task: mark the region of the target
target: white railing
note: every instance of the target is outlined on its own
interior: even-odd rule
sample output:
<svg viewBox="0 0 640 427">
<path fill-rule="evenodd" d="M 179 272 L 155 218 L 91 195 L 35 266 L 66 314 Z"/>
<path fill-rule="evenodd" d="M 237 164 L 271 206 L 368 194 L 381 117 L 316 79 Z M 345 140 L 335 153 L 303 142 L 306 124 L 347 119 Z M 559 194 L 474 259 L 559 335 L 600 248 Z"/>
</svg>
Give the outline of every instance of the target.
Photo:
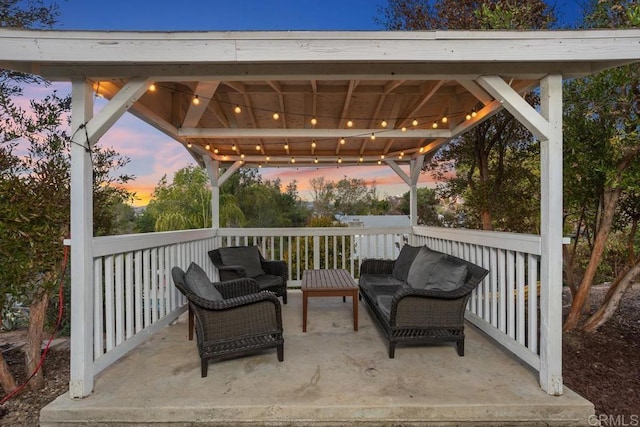
<svg viewBox="0 0 640 427">
<path fill-rule="evenodd" d="M 176 319 L 185 309 L 185 299 L 176 289 L 171 278 L 171 268 L 176 265 L 186 269 L 192 260 L 204 267 L 208 274 L 213 275 L 215 269 L 207 260 L 207 251 L 214 248 L 214 230 L 193 230 L 188 231 L 103 237 L 95 238 L 93 247 L 94 263 L 93 351 L 94 375 L 110 365 L 143 341 L 147 336 Z"/>
<path fill-rule="evenodd" d="M 219 278 L 207 254 L 210 249 L 238 245 L 258 245 L 265 258 L 286 260 L 289 272 L 288 287 L 299 286 L 304 269 L 343 268 L 358 278 L 361 261 L 366 258 L 396 258 L 403 244 L 427 245 L 434 249 L 460 257 L 487 268 L 491 272 L 471 296 L 466 318 L 538 371 L 541 363 L 538 354 L 539 327 L 537 313 L 537 287 L 528 284 L 537 283 L 540 254 L 540 240 L 538 236 L 426 227 L 370 228 L 350 227 L 331 228 L 211 229 L 94 238 L 94 313 L 93 373 L 97 374 L 142 342 L 147 336 L 176 319 L 185 309 L 185 298 L 175 289 L 171 276 L 171 267 L 176 266 L 186 269 L 192 260 L 202 266 L 214 282 Z"/>
<path fill-rule="evenodd" d="M 433 249 L 453 255 L 484 267 L 490 272 L 472 294 L 467 309 L 466 318 L 475 325 L 536 370 L 540 370 L 538 301 L 539 293 L 539 275 L 541 248 L 541 241 L 539 236 L 509 233 L 427 227 L 414 227 L 414 234 L 411 238 L 411 242 L 416 245 L 425 244 Z"/>
</svg>

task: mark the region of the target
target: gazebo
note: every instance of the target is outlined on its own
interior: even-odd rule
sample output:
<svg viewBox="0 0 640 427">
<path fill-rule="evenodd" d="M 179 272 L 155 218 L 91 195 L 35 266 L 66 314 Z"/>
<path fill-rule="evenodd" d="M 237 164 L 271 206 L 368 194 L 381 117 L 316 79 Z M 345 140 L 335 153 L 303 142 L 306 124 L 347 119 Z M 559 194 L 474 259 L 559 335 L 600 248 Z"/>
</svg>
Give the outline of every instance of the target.
<svg viewBox="0 0 640 427">
<path fill-rule="evenodd" d="M 357 234 L 392 247 L 397 234 L 409 235 L 409 242 L 429 244 L 487 267 L 491 272 L 471 299 L 466 318 L 539 373 L 540 388 L 552 395 L 562 395 L 562 137 L 562 80 L 640 61 L 640 30 L 561 31 L 293 32 L 101 32 L 0 30 L 0 35 L 0 67 L 35 74 L 53 81 L 72 82 L 71 259 L 72 276 L 71 397 L 83 397 L 93 392 L 95 376 L 141 343 L 151 333 L 174 320 L 184 309 L 184 301 L 171 284 L 169 268 L 197 259 L 206 264 L 206 251 L 229 242 L 258 242 L 266 252 L 277 257 L 290 250 L 311 253 L 304 265 L 290 265 L 291 283 L 296 285 L 301 268 L 342 263 L 356 275 L 359 260 L 352 258 L 325 260 L 319 248 L 320 240 L 349 252 L 351 229 L 283 229 L 263 230 L 219 228 L 219 186 L 241 167 L 316 167 L 320 165 L 389 165 L 406 183 L 411 193 L 411 227 L 359 230 Z M 541 232 L 540 236 L 423 227 L 417 226 L 416 191 L 422 164 L 443 145 L 505 108 L 532 132 L 541 145 Z M 176 140 L 208 171 L 213 191 L 213 228 L 204 230 L 95 238 L 92 234 L 92 169 L 89 149 L 127 111 Z M 538 111 L 523 99 L 523 94 L 537 88 L 541 106 Z M 104 108 L 94 114 L 94 95 L 110 99 Z M 539 300 L 533 285 L 525 299 L 524 287 L 540 281 Z M 378 255 L 392 256 L 392 249 Z"/>
</svg>

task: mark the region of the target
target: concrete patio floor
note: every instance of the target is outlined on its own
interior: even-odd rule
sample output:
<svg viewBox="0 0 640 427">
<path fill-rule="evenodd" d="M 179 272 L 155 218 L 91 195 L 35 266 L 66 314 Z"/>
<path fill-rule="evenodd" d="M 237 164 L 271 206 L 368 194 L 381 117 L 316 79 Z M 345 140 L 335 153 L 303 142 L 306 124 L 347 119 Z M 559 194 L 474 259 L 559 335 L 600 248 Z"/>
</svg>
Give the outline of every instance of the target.
<svg viewBox="0 0 640 427">
<path fill-rule="evenodd" d="M 539 388 L 536 372 L 511 357 L 469 323 L 466 328 L 465 357 L 458 357 L 453 344 L 411 347 L 398 346 L 394 360 L 387 357 L 387 346 L 362 302 L 360 302 L 359 330 L 354 332 L 351 300 L 343 303 L 341 298 L 310 298 L 309 303 L 308 330 L 302 333 L 302 300 L 300 291 L 291 291 L 288 305 L 283 305 L 284 333 L 285 339 L 284 362 L 278 362 L 275 349 L 244 357 L 210 364 L 207 378 L 200 378 L 200 363 L 195 342 L 187 339 L 186 315 L 154 336 L 123 359 L 100 374 L 96 379 L 94 393 L 84 399 L 73 400 L 64 394 L 42 410 L 40 417 L 41 426 L 84 425 L 150 425 L 155 423 L 176 426 L 218 424 L 283 425 L 581 425 L 589 425 L 587 418 L 595 412 L 592 404 L 567 388 L 563 396 L 549 396 Z"/>
</svg>

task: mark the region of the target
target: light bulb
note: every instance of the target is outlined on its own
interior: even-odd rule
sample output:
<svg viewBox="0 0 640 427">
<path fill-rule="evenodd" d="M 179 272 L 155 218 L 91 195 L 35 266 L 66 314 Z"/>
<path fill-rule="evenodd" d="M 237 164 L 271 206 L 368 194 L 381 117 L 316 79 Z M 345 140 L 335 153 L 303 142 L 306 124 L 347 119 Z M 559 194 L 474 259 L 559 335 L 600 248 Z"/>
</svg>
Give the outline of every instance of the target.
<svg viewBox="0 0 640 427">
<path fill-rule="evenodd" d="M 466 120 L 470 120 L 472 118 L 471 114 L 467 114 L 466 116 Z"/>
<path fill-rule="evenodd" d="M 339 164 L 342 163 L 342 159 L 339 157 L 337 161 Z"/>
<path fill-rule="evenodd" d="M 192 147 L 192 143 L 190 142 L 188 142 L 187 145 L 188 148 L 191 148 Z"/>
<path fill-rule="evenodd" d="M 379 157 L 382 159 L 386 158 L 385 157 L 385 155 L 383 154 Z"/>
<path fill-rule="evenodd" d="M 285 142 L 284 149 L 287 150 L 289 149 L 289 145 L 286 143 Z"/>
<path fill-rule="evenodd" d="M 441 120 L 443 124 L 444 123 L 447 123 L 448 121 L 448 120 L 447 116 L 443 116 Z"/>
<path fill-rule="evenodd" d="M 420 147 L 419 151 L 421 154 L 424 150 L 424 147 Z"/>
<path fill-rule="evenodd" d="M 364 162 L 362 161 L 364 160 L 362 156 L 360 156 L 359 159 L 360 162 Z"/>
<path fill-rule="evenodd" d="M 279 118 L 280 117 L 278 112 L 274 112 L 272 117 L 273 117 L 274 120 L 278 120 Z"/>
<path fill-rule="evenodd" d="M 235 144 L 232 145 L 232 150 L 235 151 L 237 150 L 237 148 Z"/>
<path fill-rule="evenodd" d="M 236 105 L 234 109 L 234 111 L 236 114 L 240 114 L 242 111 L 241 107 L 238 105 Z"/>
<path fill-rule="evenodd" d="M 419 124 L 417 119 L 413 119 L 412 124 L 413 126 L 417 126 Z"/>
<path fill-rule="evenodd" d="M 400 157 L 403 157 L 404 155 L 404 151 L 401 151 L 400 153 Z"/>
<path fill-rule="evenodd" d="M 375 133 L 372 133 L 370 137 L 371 140 L 375 140 L 376 138 L 376 137 Z"/>
<path fill-rule="evenodd" d="M 266 156 L 265 160 L 268 162 L 269 160 L 270 162 L 270 156 Z"/>
<path fill-rule="evenodd" d="M 401 129 L 402 132 L 406 132 L 407 130 L 407 128 L 403 126 Z"/>
<path fill-rule="evenodd" d="M 381 160 L 378 160 L 377 164 L 380 165 L 381 165 L 382 161 L 381 163 Z"/>
<path fill-rule="evenodd" d="M 207 151 L 210 150 L 210 146 L 208 143 L 205 147 L 205 148 Z"/>
<path fill-rule="evenodd" d="M 314 159 L 314 162 L 316 165 L 319 161 L 317 157 Z"/>
<path fill-rule="evenodd" d="M 218 152 L 220 151 L 216 148 L 214 148 L 213 152 L 216 154 L 220 153 Z"/>
<path fill-rule="evenodd" d="M 259 163 L 258 168 L 262 168 L 262 164 L 260 164 Z"/>
<path fill-rule="evenodd" d="M 344 145 L 346 142 L 345 138 L 341 137 L 339 141 L 341 145 Z"/>
<path fill-rule="evenodd" d="M 155 92 L 157 88 L 155 84 L 152 83 L 149 87 L 150 88 L 148 88 L 150 92 Z"/>
<path fill-rule="evenodd" d="M 347 127 L 351 128 L 352 126 L 353 128 L 353 121 L 349 120 L 347 122 Z"/>
<path fill-rule="evenodd" d="M 432 128 L 436 129 L 437 127 L 438 129 L 438 123 L 434 121 L 432 125 Z"/>
<path fill-rule="evenodd" d="M 388 125 L 387 121 L 385 120 L 384 119 L 381 123 L 381 126 L 384 128 L 386 128 Z"/>
<path fill-rule="evenodd" d="M 315 141 L 312 141 L 311 146 L 312 148 L 316 148 L 316 144 L 317 145 Z"/>
<path fill-rule="evenodd" d="M 317 123 L 317 119 L 314 117 L 312 117 L 310 121 L 310 122 L 314 127 Z"/>
<path fill-rule="evenodd" d="M 471 116 L 475 118 L 477 116 L 477 112 L 476 111 L 472 111 Z"/>
<path fill-rule="evenodd" d="M 200 104 L 200 101 L 198 95 L 195 95 L 193 99 L 192 100 L 193 105 L 197 105 L 196 106 Z"/>
<path fill-rule="evenodd" d="M 261 147 L 259 144 L 255 146 L 256 150 L 256 151 L 260 151 Z"/>
<path fill-rule="evenodd" d="M 242 153 L 240 157 L 242 158 L 240 159 L 243 159 L 245 158 L 245 155 L 243 154 Z"/>
<path fill-rule="evenodd" d="M 290 161 L 292 164 L 296 162 L 294 157 L 292 157 Z"/>
</svg>

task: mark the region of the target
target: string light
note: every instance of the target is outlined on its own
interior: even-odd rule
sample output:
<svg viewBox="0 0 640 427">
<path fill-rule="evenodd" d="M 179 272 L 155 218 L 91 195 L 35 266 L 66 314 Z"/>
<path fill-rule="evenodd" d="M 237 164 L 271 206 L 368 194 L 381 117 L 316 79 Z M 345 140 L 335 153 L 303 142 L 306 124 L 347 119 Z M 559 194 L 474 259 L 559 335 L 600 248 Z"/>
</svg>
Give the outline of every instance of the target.
<svg viewBox="0 0 640 427">
<path fill-rule="evenodd" d="M 274 120 L 279 120 L 280 116 L 278 112 L 274 112 L 272 116 Z"/>
<path fill-rule="evenodd" d="M 259 144 L 255 146 L 256 150 L 256 151 L 260 151 L 261 147 Z"/>
<path fill-rule="evenodd" d="M 236 105 L 234 109 L 234 111 L 236 114 L 240 114 L 242 111 L 241 107 L 238 105 Z"/>
<path fill-rule="evenodd" d="M 192 147 L 192 143 L 190 142 L 188 142 L 187 145 L 188 148 L 191 148 Z"/>
<path fill-rule="evenodd" d="M 289 150 L 289 146 L 288 143 L 285 143 L 284 145 L 284 149 L 287 150 Z"/>
<path fill-rule="evenodd" d="M 312 148 L 316 148 L 317 144 L 316 145 L 316 141 L 312 141 L 311 146 Z"/>
<path fill-rule="evenodd" d="M 381 125 L 384 129 L 385 128 L 388 126 L 388 122 L 385 120 L 384 119 L 381 123 Z"/>
<path fill-rule="evenodd" d="M 383 153 L 380 157 L 381 161 L 382 160 L 386 157 L 385 156 Z"/>
<path fill-rule="evenodd" d="M 270 162 L 270 156 L 266 156 L 265 160 L 268 162 L 269 160 Z"/>
<path fill-rule="evenodd" d="M 401 129 L 402 132 L 406 132 L 407 130 L 407 128 L 403 126 Z"/>
<path fill-rule="evenodd" d="M 314 159 L 314 162 L 316 165 L 319 161 L 317 157 Z"/>
<path fill-rule="evenodd" d="M 376 137 L 375 133 L 372 133 L 370 137 L 371 140 L 375 140 L 376 138 Z"/>
<path fill-rule="evenodd" d="M 414 118 L 412 122 L 413 127 L 414 126 L 418 126 L 419 123 L 417 119 Z"/>
<path fill-rule="evenodd" d="M 218 148 L 214 148 L 213 152 L 216 154 L 220 153 L 219 152 Z"/>
<path fill-rule="evenodd" d="M 361 162 L 362 163 L 364 159 L 363 158 L 361 155 L 359 158 L 360 163 Z"/>
<path fill-rule="evenodd" d="M 341 145 L 344 145 L 346 142 L 345 138 L 343 137 L 341 137 L 339 141 Z"/>
<path fill-rule="evenodd" d="M 472 118 L 471 114 L 468 113 L 466 116 L 466 120 L 470 120 Z"/>
<path fill-rule="evenodd" d="M 294 157 L 293 157 L 292 156 L 290 161 L 293 165 L 296 161 Z"/>
<path fill-rule="evenodd" d="M 317 119 L 314 117 L 312 117 L 310 121 L 311 125 L 315 126 L 317 123 Z"/>
<path fill-rule="evenodd" d="M 378 160 L 377 164 L 380 165 L 382 164 L 382 161 L 380 160 Z"/>
<path fill-rule="evenodd" d="M 240 155 L 241 159 L 244 159 L 246 157 L 244 156 L 246 155 L 242 154 Z"/>
<path fill-rule="evenodd" d="M 472 111 L 471 115 L 474 119 L 477 115 L 477 112 L 475 110 L 473 111 Z"/>
<path fill-rule="evenodd" d="M 339 157 L 337 161 L 340 165 L 342 163 L 342 159 Z"/>
<path fill-rule="evenodd" d="M 192 100 L 193 105 L 197 105 L 196 106 L 200 104 L 200 101 L 198 95 L 195 95 Z"/>
<path fill-rule="evenodd" d="M 157 88 L 155 84 L 152 83 L 149 87 L 148 90 L 151 92 L 155 92 Z"/>
<path fill-rule="evenodd" d="M 434 129 L 438 128 L 438 124 L 435 120 L 432 125 L 433 130 Z"/>
<path fill-rule="evenodd" d="M 232 146 L 232 150 L 235 151 L 237 151 L 237 146 L 236 148 L 235 142 Z"/>
<path fill-rule="evenodd" d="M 448 121 L 448 120 L 447 116 L 443 116 L 441 120 L 443 124 L 444 123 L 447 123 Z"/>
<path fill-rule="evenodd" d="M 352 120 L 348 120 L 346 124 L 348 125 L 346 126 L 350 128 L 354 125 Z"/>
<path fill-rule="evenodd" d="M 209 151 L 211 147 L 210 146 L 208 143 L 205 147 L 206 150 Z"/>
</svg>

